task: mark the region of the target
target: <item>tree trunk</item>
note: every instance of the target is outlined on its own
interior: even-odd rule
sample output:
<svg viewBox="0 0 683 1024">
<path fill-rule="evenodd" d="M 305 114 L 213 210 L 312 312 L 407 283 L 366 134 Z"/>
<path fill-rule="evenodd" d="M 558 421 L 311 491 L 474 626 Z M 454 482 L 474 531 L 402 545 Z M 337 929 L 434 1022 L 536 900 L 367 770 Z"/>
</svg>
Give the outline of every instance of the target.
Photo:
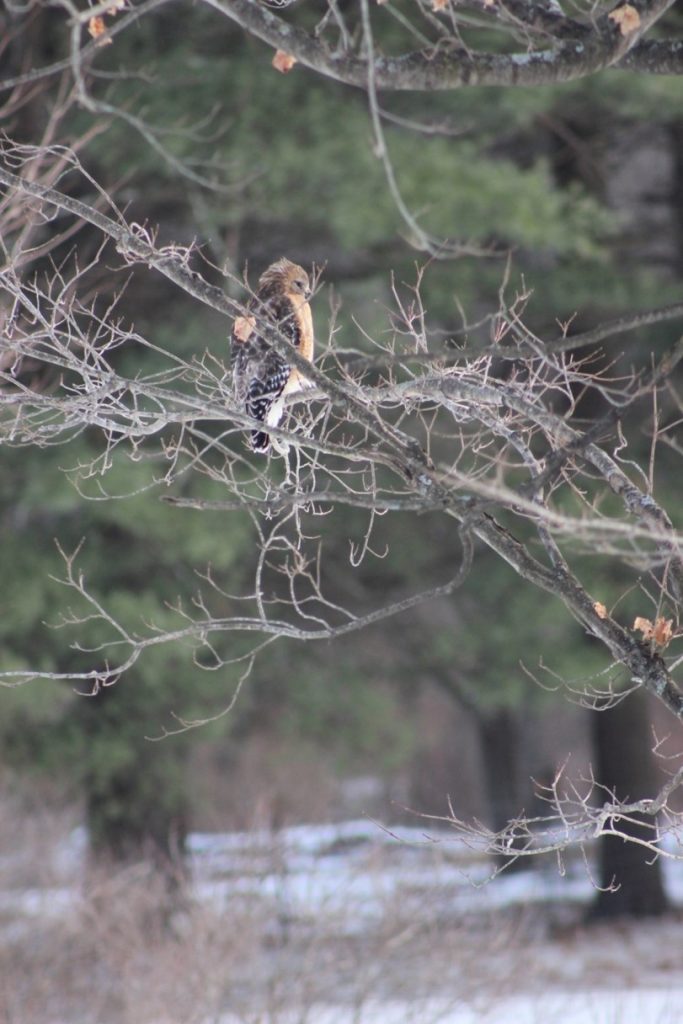
<svg viewBox="0 0 683 1024">
<path fill-rule="evenodd" d="M 497 833 L 508 827 L 510 821 L 529 809 L 529 803 L 532 797 L 528 776 L 523 770 L 521 762 L 523 744 L 522 729 L 522 718 L 519 711 L 508 708 L 500 708 L 492 712 L 478 714 L 477 719 L 479 724 L 486 788 L 490 809 L 491 825 Z M 527 859 L 502 854 L 498 857 L 499 863 L 507 865 L 507 870 L 523 869 L 529 866 Z"/>
<path fill-rule="evenodd" d="M 683 132 L 683 118 L 678 118 L 671 124 L 670 129 L 672 143 L 673 167 L 671 197 L 671 203 L 673 216 L 676 226 L 676 235 L 678 243 L 678 257 L 676 270 L 679 274 L 683 273 Z"/>
<path fill-rule="evenodd" d="M 84 793 L 91 852 L 97 857 L 120 862 L 148 860 L 173 880 L 181 875 L 187 822 L 186 743 L 150 743 L 145 737 L 144 723 L 149 713 L 146 688 L 132 679 L 119 682 L 115 687 L 101 689 L 96 696 L 78 698 L 71 717 L 85 742 L 81 757 L 81 777 Z"/>
<path fill-rule="evenodd" d="M 592 733 L 597 781 L 612 790 L 618 800 L 631 801 L 652 797 L 656 793 L 657 782 L 651 746 L 652 742 L 647 694 L 641 689 L 622 700 L 615 706 L 592 712 Z M 642 917 L 660 915 L 668 910 L 669 906 L 663 885 L 660 859 L 653 860 L 652 853 L 636 843 L 613 837 L 605 836 L 600 839 L 599 858 L 599 883 L 602 888 L 589 912 L 591 918 L 611 918 L 619 916 Z M 651 819 L 642 818 L 644 824 L 620 822 L 619 828 L 637 839 L 652 838 Z M 613 885 L 617 891 L 608 891 Z"/>
</svg>

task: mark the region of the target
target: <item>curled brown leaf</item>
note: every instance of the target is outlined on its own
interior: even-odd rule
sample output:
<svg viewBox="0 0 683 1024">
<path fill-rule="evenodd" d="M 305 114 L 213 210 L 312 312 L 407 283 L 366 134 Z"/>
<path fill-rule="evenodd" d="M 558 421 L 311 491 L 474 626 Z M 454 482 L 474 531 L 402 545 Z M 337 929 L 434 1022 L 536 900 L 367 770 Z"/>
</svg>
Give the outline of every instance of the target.
<svg viewBox="0 0 683 1024">
<path fill-rule="evenodd" d="M 653 622 L 646 618 L 638 616 L 635 620 L 632 628 L 637 631 L 641 632 L 644 640 L 652 640 L 659 646 L 664 648 L 669 644 L 673 636 L 673 620 L 659 617 Z"/>
<path fill-rule="evenodd" d="M 99 46 L 108 45 L 113 42 L 107 31 L 104 18 L 100 16 L 92 16 L 88 23 L 88 31 L 91 36 Z"/>
<path fill-rule="evenodd" d="M 272 66 L 281 73 L 289 73 L 296 63 L 296 58 L 282 50 L 277 49 L 272 61 Z"/>
<path fill-rule="evenodd" d="M 641 26 L 641 19 L 637 10 L 631 5 L 627 3 L 610 12 L 608 16 L 618 27 L 621 34 L 626 36 L 635 31 Z"/>
</svg>

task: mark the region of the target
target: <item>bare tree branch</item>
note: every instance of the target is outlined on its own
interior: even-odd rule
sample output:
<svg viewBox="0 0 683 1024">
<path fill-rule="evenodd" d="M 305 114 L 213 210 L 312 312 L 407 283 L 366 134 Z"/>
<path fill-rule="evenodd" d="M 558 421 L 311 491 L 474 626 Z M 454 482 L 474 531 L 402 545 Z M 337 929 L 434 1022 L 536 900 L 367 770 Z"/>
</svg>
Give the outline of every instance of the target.
<svg viewBox="0 0 683 1024">
<path fill-rule="evenodd" d="M 589 33 L 570 19 L 545 16 L 545 21 L 555 23 L 553 47 L 510 54 L 495 54 L 436 47 L 430 52 L 418 51 L 394 57 L 378 56 L 371 62 L 377 90 L 408 90 L 425 91 L 448 90 L 471 86 L 536 86 L 564 82 L 588 76 L 617 64 L 635 50 L 641 37 L 671 6 L 673 0 L 640 1 L 630 5 L 637 14 L 638 23 L 625 34 L 610 16 L 619 11 L 620 5 L 593 20 Z M 368 59 L 349 53 L 329 50 L 314 36 L 290 23 L 267 8 L 242 0 L 203 0 L 275 49 L 284 51 L 309 68 L 328 77 L 365 89 L 368 81 Z M 649 49 L 641 60 L 634 59 L 638 70 L 649 71 L 657 60 L 680 61 L 675 45 L 662 52 Z"/>
</svg>

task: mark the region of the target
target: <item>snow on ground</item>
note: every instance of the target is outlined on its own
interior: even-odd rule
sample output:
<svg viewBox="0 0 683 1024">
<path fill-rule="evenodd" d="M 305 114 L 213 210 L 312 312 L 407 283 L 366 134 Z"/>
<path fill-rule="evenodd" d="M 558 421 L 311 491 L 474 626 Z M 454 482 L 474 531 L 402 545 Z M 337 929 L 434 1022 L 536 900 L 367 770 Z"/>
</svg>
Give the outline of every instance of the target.
<svg viewBox="0 0 683 1024">
<path fill-rule="evenodd" d="M 183 998 L 186 958 L 197 954 L 193 970 L 207 973 L 219 994 L 211 1016 L 172 1009 L 161 1016 L 142 1004 L 127 1016 L 93 1016 L 78 995 L 79 1016 L 46 1018 L 42 1010 L 27 1024 L 129 1024 L 255 1024 L 507 1024 L 683 1024 L 683 920 L 677 918 L 587 929 L 581 923 L 581 908 L 596 895 L 589 874 L 579 858 L 568 858 L 567 874 L 559 874 L 555 860 L 530 860 L 528 869 L 491 877 L 493 868 L 480 849 L 444 830 L 381 826 L 364 820 L 270 831 L 191 835 L 188 846 L 192 881 L 187 919 L 180 922 L 179 947 L 167 944 L 168 971 L 155 986 L 171 1000 Z M 118 934 L 87 893 L 86 833 L 80 827 L 40 853 L 41 874 L 33 879 L 20 850 L 0 857 L 0 940 L 25 951 L 39 941 L 61 944 L 59 928 L 66 928 L 72 943 L 96 927 L 104 960 L 93 975 L 108 979 L 117 1000 L 119 971 L 128 969 L 127 947 L 133 942 L 140 964 L 126 984 L 148 998 L 147 979 L 158 955 L 123 916 L 119 921 L 122 960 L 109 962 L 111 937 Z M 663 860 L 669 894 L 683 903 L 683 860 Z M 120 896 L 131 888 L 123 876 L 108 904 L 120 913 Z M 277 991 L 276 1013 L 263 1002 Z M 68 948 L 60 971 L 70 971 Z M 225 960 L 215 938 L 227 944 Z M 50 927 L 57 939 L 45 939 Z"/>
<path fill-rule="evenodd" d="M 530 858 L 528 869 L 496 874 L 491 860 L 485 858 L 474 840 L 461 841 L 446 829 L 423 830 L 404 826 L 386 829 L 371 821 L 361 820 L 336 824 L 295 826 L 274 834 L 266 832 L 215 834 L 198 833 L 190 836 L 189 849 L 198 898 L 213 903 L 240 895 L 269 897 L 285 905 L 292 915 L 344 912 L 362 927 L 364 920 L 385 914 L 387 898 L 411 893 L 418 899 L 428 891 L 447 893 L 459 911 L 488 911 L 519 905 L 565 901 L 588 903 L 595 897 L 595 887 L 583 863 L 561 875 L 554 860 L 541 863 Z M 667 846 L 682 860 L 665 858 L 662 865 L 671 897 L 683 904 L 683 851 L 671 838 Z"/>
<path fill-rule="evenodd" d="M 454 913 L 479 912 L 553 902 L 589 903 L 595 896 L 593 881 L 580 861 L 561 875 L 554 860 L 538 861 L 530 858 L 528 869 L 496 874 L 492 862 L 484 857 L 474 840 L 463 841 L 444 828 L 427 830 L 402 826 L 387 829 L 368 819 L 338 823 L 294 826 L 275 833 L 267 830 L 227 833 L 192 833 L 188 839 L 188 852 L 195 899 L 214 908 L 248 900 L 270 902 L 279 914 L 295 917 L 345 917 L 348 929 L 360 929 L 385 915 L 388 902 L 401 898 L 406 908 L 432 894 L 447 898 Z M 41 887 L 2 888 L 3 869 L 12 870 L 8 857 L 0 859 L 0 915 L 43 919 L 60 918 L 79 901 L 78 879 L 85 865 L 87 835 L 81 826 L 53 849 L 50 863 L 51 877 L 62 884 Z M 668 893 L 678 903 L 683 904 L 683 851 L 672 836 L 666 846 L 682 858 L 662 860 Z"/>
<path fill-rule="evenodd" d="M 615 991 L 568 993 L 540 998 L 518 997 L 476 1007 L 456 1008 L 450 1001 L 430 1000 L 411 1006 L 403 1002 L 369 1003 L 360 1010 L 330 1006 L 313 1007 L 306 1018 L 306 1024 L 680 1024 L 683 1019 L 683 988 L 671 992 L 639 990 L 627 993 Z M 244 1018 L 223 1014 L 217 1024 L 244 1024 Z M 278 1024 L 299 1024 L 301 1016 L 278 1015 Z"/>
</svg>

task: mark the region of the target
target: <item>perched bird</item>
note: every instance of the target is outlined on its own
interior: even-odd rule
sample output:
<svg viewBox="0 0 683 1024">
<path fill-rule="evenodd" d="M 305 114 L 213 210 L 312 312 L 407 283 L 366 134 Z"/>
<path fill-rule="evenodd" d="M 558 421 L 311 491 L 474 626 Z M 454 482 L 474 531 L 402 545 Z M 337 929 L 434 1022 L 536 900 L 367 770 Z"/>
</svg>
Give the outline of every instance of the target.
<svg viewBox="0 0 683 1024">
<path fill-rule="evenodd" d="M 278 426 L 284 414 L 284 396 L 302 389 L 307 383 L 298 370 L 291 366 L 286 358 L 270 345 L 259 328 L 259 320 L 269 323 L 308 361 L 312 361 L 314 344 L 312 317 L 309 302 L 311 290 L 308 274 L 299 266 L 284 257 L 269 266 L 259 279 L 257 291 L 247 310 L 247 315 L 235 319 L 232 336 L 233 372 L 235 396 L 238 403 L 251 416 L 269 426 Z M 270 449 L 271 438 L 267 430 L 255 430 L 250 434 L 253 450 L 265 453 Z"/>
</svg>

